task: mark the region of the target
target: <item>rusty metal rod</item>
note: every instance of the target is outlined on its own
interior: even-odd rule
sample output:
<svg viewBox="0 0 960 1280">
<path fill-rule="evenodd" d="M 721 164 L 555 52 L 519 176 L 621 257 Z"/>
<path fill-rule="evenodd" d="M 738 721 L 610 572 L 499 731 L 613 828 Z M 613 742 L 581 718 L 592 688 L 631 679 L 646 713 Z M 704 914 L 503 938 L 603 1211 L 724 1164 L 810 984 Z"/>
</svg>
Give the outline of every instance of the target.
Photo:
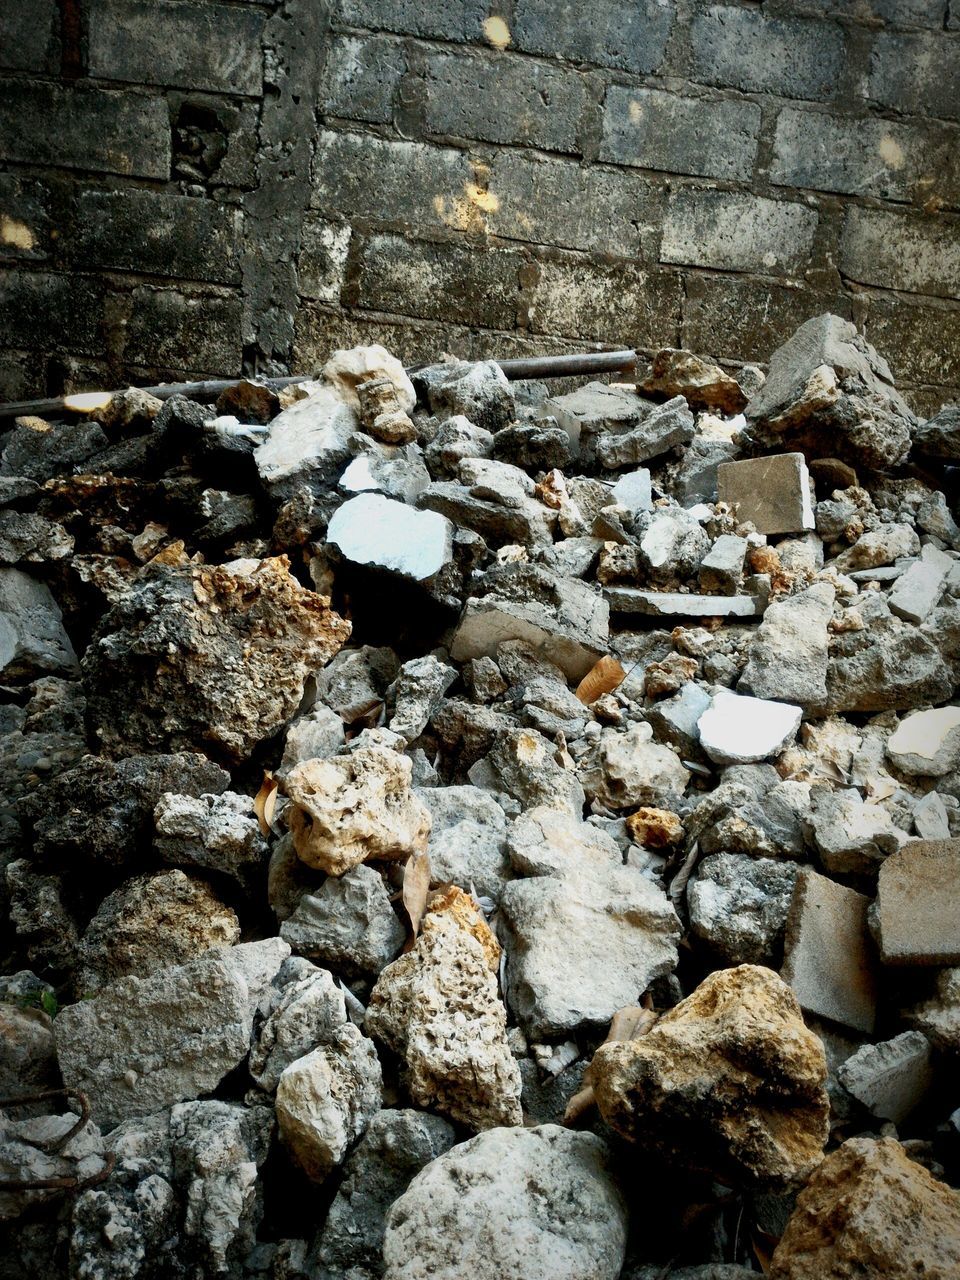
<svg viewBox="0 0 960 1280">
<path fill-rule="evenodd" d="M 632 349 L 551 356 L 507 359 L 497 361 L 508 380 L 552 378 L 628 370 L 636 365 L 636 352 Z M 215 400 L 222 392 L 236 386 L 241 379 L 217 379 L 185 383 L 167 383 L 141 389 L 162 401 L 179 394 L 203 402 Z M 0 420 L 30 415 L 43 417 L 72 410 L 67 402 L 72 396 L 0 404 Z M 299 375 L 260 379 L 275 391 L 308 379 L 311 375 Z M 407 372 L 414 373 L 428 365 L 420 364 L 409 368 Z"/>
</svg>

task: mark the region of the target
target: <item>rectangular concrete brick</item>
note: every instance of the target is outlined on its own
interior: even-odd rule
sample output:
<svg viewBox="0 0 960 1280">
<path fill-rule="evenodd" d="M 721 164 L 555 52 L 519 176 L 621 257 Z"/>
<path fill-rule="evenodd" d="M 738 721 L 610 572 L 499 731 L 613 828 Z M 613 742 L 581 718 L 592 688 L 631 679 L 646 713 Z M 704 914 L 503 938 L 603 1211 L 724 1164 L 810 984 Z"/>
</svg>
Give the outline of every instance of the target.
<svg viewBox="0 0 960 1280">
<path fill-rule="evenodd" d="M 49 213 L 50 193 L 44 185 L 31 179 L 21 179 L 11 174 L 0 174 L 0 259 L 29 260 L 41 260 L 49 256 L 51 249 L 51 223 Z"/>
<path fill-rule="evenodd" d="M 873 1031 L 876 1015 L 876 966 L 875 951 L 867 929 L 868 898 L 804 866 L 798 875 L 787 920 L 782 977 L 792 988 L 803 1010 L 868 1034 Z"/>
<path fill-rule="evenodd" d="M 320 110 L 328 115 L 376 123 L 389 123 L 393 114 L 393 106 L 398 86 L 406 70 L 407 60 L 403 45 L 397 40 L 381 36 L 338 36 L 332 40 L 326 58 L 320 100 Z"/>
<path fill-rule="evenodd" d="M 63 350 L 78 354 L 94 354 L 102 349 L 103 286 L 90 278 L 13 269 L 0 271 L 0 345 L 36 351 Z"/>
<path fill-rule="evenodd" d="M 347 25 L 384 30 L 417 36 L 461 42 L 483 42 L 483 24 L 491 10 L 487 0 L 447 0 L 442 4 L 426 4 L 419 0 L 340 0 L 334 7 L 336 18 Z"/>
<path fill-rule="evenodd" d="M 547 4 L 542 0 L 515 0 L 513 21 L 509 23 L 511 47 L 521 51 L 563 58 L 576 63 L 584 62 L 644 74 L 656 71 L 661 65 L 675 17 L 675 6 L 655 0 L 633 0 L 628 5 L 616 0 L 596 0 L 587 10 L 570 0 Z"/>
<path fill-rule="evenodd" d="M 88 10 L 89 74 L 100 79 L 156 84 L 241 95 L 257 95 L 262 87 L 262 54 L 260 42 L 266 15 L 261 10 L 220 4 L 158 3 L 154 0 L 92 0 Z"/>
<path fill-rule="evenodd" d="M 690 36 L 693 54 L 692 69 L 694 79 L 753 92 L 771 92 L 792 97 L 823 101 L 837 96 L 845 59 L 844 30 L 837 24 L 812 20 L 767 18 L 757 10 L 714 4 L 693 17 Z"/>
<path fill-rule="evenodd" d="M 906 113 L 960 120 L 960 39 L 943 34 L 909 33 L 886 31 L 877 34 L 871 56 L 867 96 L 880 105 Z"/>
<path fill-rule="evenodd" d="M 126 364 L 147 366 L 151 368 L 188 370 L 199 375 L 230 377 L 239 375 L 241 363 L 241 302 L 239 297 L 187 295 L 177 290 L 144 286 L 133 290 L 131 311 L 126 330 L 126 343 L 123 354 Z"/>
<path fill-rule="evenodd" d="M 960 131 L 950 126 L 835 115 L 785 108 L 777 120 L 770 177 L 774 184 L 849 194 L 861 194 L 896 200 L 939 201 L 950 206 L 960 201 Z"/>
<path fill-rule="evenodd" d="M 954 386 L 960 384 L 960 309 L 954 303 L 912 302 L 904 298 L 872 296 L 860 299 L 864 333 L 868 341 L 887 359 L 897 383 Z"/>
<path fill-rule="evenodd" d="M 422 110 L 426 132 L 501 143 L 533 146 L 544 150 L 571 153 L 577 152 L 581 119 L 587 99 L 585 80 L 575 72 L 504 53 L 477 55 L 457 52 L 432 54 L 426 63 L 426 99 Z"/>
<path fill-rule="evenodd" d="M 646 347 L 658 347 L 674 344 L 679 330 L 680 281 L 676 273 L 657 272 L 626 262 L 597 262 L 574 255 L 555 254 L 538 260 L 529 319 L 532 332 Z"/>
<path fill-rule="evenodd" d="M 684 189 L 673 194 L 668 201 L 660 255 L 663 262 L 738 271 L 749 270 L 770 274 L 782 274 L 800 270 L 809 258 L 818 219 L 816 211 L 796 203 L 774 201 L 748 194 Z"/>
<path fill-rule="evenodd" d="M 732 100 L 709 101 L 684 97 L 663 91 L 614 85 L 608 89 L 604 103 L 603 134 L 599 154 L 601 160 L 660 171 L 726 179 L 749 179 L 753 171 L 762 110 L 758 104 Z"/>
<path fill-rule="evenodd" d="M 313 204 L 326 212 L 426 228 L 444 226 L 482 229 L 486 203 L 467 155 L 462 151 L 413 142 L 387 140 L 358 134 L 325 132 L 320 135 L 315 159 Z"/>
<path fill-rule="evenodd" d="M 524 259 L 516 251 L 421 241 L 411 243 L 398 235 L 373 235 L 361 246 L 354 296 L 349 299 L 362 308 L 493 328 L 514 328 L 521 294 L 519 275 Z"/>
<path fill-rule="evenodd" d="M 24 71 L 51 72 L 58 71 L 60 60 L 59 33 L 59 13 L 57 0 L 10 0 L 0 7 L 0 67 Z"/>
<path fill-rule="evenodd" d="M 804 455 L 798 451 L 720 463 L 717 472 L 719 500 L 731 507 L 737 506 L 740 521 L 751 521 L 758 532 L 766 534 L 800 533 L 814 528 L 814 519 L 810 496 L 809 476 Z"/>
<path fill-rule="evenodd" d="M 768 0 L 764 7 L 777 16 L 802 14 L 808 16 L 843 18 L 868 24 L 878 19 L 894 27 L 924 27 L 942 31 L 948 0 L 858 0 L 854 8 L 848 0 Z"/>
<path fill-rule="evenodd" d="M 660 202 L 657 190 L 637 175 L 594 168 L 583 168 L 569 161 L 531 159 L 516 152 L 504 151 L 494 159 L 489 179 L 490 211 L 487 227 L 494 233 L 511 239 L 583 250 L 597 250 L 635 258 L 640 248 L 639 226 L 655 219 Z"/>
<path fill-rule="evenodd" d="M 0 85 L 0 159 L 52 167 L 73 168 L 167 180 L 170 168 L 170 127 L 166 103 L 160 98 L 82 88 L 67 89 L 37 83 L 29 84 L 10 82 Z"/>
<path fill-rule="evenodd" d="M 877 890 L 877 916 L 880 952 L 885 965 L 958 965 L 960 957 L 960 839 L 912 841 L 885 860 L 880 869 Z"/>
<path fill-rule="evenodd" d="M 308 212 L 302 225 L 300 254 L 298 260 L 298 288 L 302 297 L 324 301 L 334 301 L 340 297 L 352 230 L 347 224 L 328 221 Z"/>
<path fill-rule="evenodd" d="M 242 216 L 239 207 L 205 199 L 137 190 L 118 192 L 86 191 L 78 198 L 76 223 L 64 234 L 65 252 L 76 267 L 134 271 L 189 280 L 228 283 L 240 282 Z"/>
<path fill-rule="evenodd" d="M 960 219 L 917 217 L 873 209 L 851 208 L 847 215 L 841 241 L 839 265 L 843 275 L 860 283 L 910 292 L 953 298 L 960 296 Z"/>
</svg>

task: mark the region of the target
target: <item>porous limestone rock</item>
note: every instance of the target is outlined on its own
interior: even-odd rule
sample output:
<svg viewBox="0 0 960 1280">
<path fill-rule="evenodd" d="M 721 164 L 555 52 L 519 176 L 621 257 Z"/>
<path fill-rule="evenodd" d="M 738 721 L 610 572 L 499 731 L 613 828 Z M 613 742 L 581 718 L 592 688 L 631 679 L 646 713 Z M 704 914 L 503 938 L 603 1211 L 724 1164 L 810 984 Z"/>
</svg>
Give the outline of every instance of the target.
<svg viewBox="0 0 960 1280">
<path fill-rule="evenodd" d="M 585 799 L 584 790 L 576 774 L 559 761 L 556 747 L 540 733 L 530 729 L 508 729 L 498 734 L 491 753 L 471 767 L 467 775 L 473 784 L 512 796 L 525 808 L 545 805 L 577 816 L 581 816 Z"/>
<path fill-rule="evenodd" d="M 835 874 L 872 872 L 888 855 L 896 852 L 909 838 L 908 834 L 894 822 L 884 805 L 865 802 L 857 788 L 835 788 L 819 785 L 811 788 L 811 804 L 803 823 L 810 842 L 817 851 L 824 868 Z"/>
<path fill-rule="evenodd" d="M 536 1039 L 607 1025 L 617 1009 L 636 1003 L 653 981 L 674 969 L 681 924 L 663 890 L 632 867 L 593 865 L 559 879 L 552 875 L 512 881 L 504 888 L 500 906 L 500 929 L 507 955 L 507 1000 L 529 1036 Z"/>
<path fill-rule="evenodd" d="M 93 1117 L 105 1129 L 125 1119 L 145 1115 L 214 1089 L 225 1075 L 240 1063 L 249 1050 L 253 1014 L 248 1003 L 248 983 L 219 951 L 211 951 L 186 965 L 163 969 L 143 978 L 131 976 L 119 979 L 90 999 L 62 1008 L 55 1022 L 58 1056 L 65 1083 L 88 1094 Z"/>
<path fill-rule="evenodd" d="M 408 412 L 416 406 L 416 392 L 400 360 L 379 343 L 334 351 L 321 368 L 321 377 L 338 392 L 344 401 L 356 409 L 360 407 L 358 388 L 364 383 L 386 379 L 392 385 L 401 411 Z"/>
<path fill-rule="evenodd" d="M 876 712 L 888 710 L 908 710 L 943 702 L 954 693 L 954 679 L 940 646 L 944 640 L 943 628 L 933 625 L 930 635 L 895 616 L 881 616 L 862 629 L 846 631 L 833 637 L 827 676 L 827 698 L 822 708 L 807 708 L 811 714 L 843 712 Z"/>
<path fill-rule="evenodd" d="M 832 617 L 836 591 L 830 583 L 816 583 L 800 593 L 769 605 L 748 651 L 748 659 L 737 689 L 756 697 L 797 704 L 802 707 L 821 704 L 825 701 L 829 650 L 828 625 Z"/>
<path fill-rule="evenodd" d="M 343 1159 L 351 1145 L 363 1132 L 382 1102 L 382 1071 L 374 1046 L 354 1024 L 346 1022 L 335 1030 L 321 1045 L 290 1063 L 280 1076 L 276 1096 L 276 1113 L 281 1138 L 293 1159 L 312 1180 L 322 1182 Z"/>
<path fill-rule="evenodd" d="M 693 994 L 664 1014 L 649 1032 L 635 1040 L 602 1044 L 593 1060 L 592 1081 L 602 1116 L 617 1132 L 680 1167 L 705 1172 L 731 1187 L 787 1187 L 804 1182 L 819 1162 L 829 1129 L 829 1105 L 826 1092 L 827 1068 L 821 1041 L 804 1026 L 796 998 L 778 976 L 759 966 L 744 965 L 710 974 Z"/>
<path fill-rule="evenodd" d="M 960 1271 L 960 1195 L 907 1156 L 901 1144 L 892 1138 L 853 1137 L 822 1161 L 800 1196 L 771 1261 L 770 1280 L 893 1280 L 952 1280 Z"/>
<path fill-rule="evenodd" d="M 292 717 L 301 702 L 308 675 L 336 654 L 350 634 L 350 625 L 331 609 L 327 599 L 303 588 L 290 573 L 286 556 L 156 570 L 118 600 L 102 619 L 81 663 L 90 719 L 106 752 L 197 748 L 220 752 L 232 761 L 241 761 Z"/>
<path fill-rule="evenodd" d="M 733 852 L 765 857 L 798 859 L 803 854 L 804 842 L 799 813 L 805 809 L 808 797 L 801 785 L 799 796 L 796 786 L 783 781 L 770 764 L 732 766 L 724 769 L 719 785 L 701 800 L 686 822 L 688 836 L 697 838 L 703 853 Z"/>
<path fill-rule="evenodd" d="M 153 811 L 157 831 L 153 846 L 163 860 L 174 865 L 196 867 L 229 875 L 242 881 L 265 864 L 268 850 L 267 842 L 261 834 L 251 797 L 228 791 L 218 795 L 208 794 L 195 797 L 165 791 Z"/>
<path fill-rule="evenodd" d="M 286 815 L 298 856 L 309 865 L 336 876 L 370 858 L 397 860 L 426 848 L 430 829 L 430 814 L 411 788 L 412 760 L 384 746 L 359 747 L 343 756 L 305 761 L 293 768 L 284 780 L 284 788 L 292 803 Z"/>
<path fill-rule="evenodd" d="M 713 696 L 709 708 L 700 716 L 698 727 L 701 746 L 712 761 L 721 764 L 741 764 L 758 762 L 777 755 L 794 739 L 802 717 L 802 708 L 791 704 L 735 694 L 720 688 Z"/>
<path fill-rule="evenodd" d="M 452 886 L 432 895 L 414 948 L 383 970 L 370 996 L 366 1021 L 367 1030 L 400 1056 L 410 1097 L 417 1105 L 434 1109 L 474 1130 L 521 1123 L 519 1071 L 506 1037 L 506 1013 L 498 993 L 496 978 L 501 950 L 478 909 L 464 891 Z"/>
<path fill-rule="evenodd" d="M 607 1147 L 594 1134 L 575 1132 L 551 1124 L 529 1128 L 495 1129 L 456 1146 L 427 1165 L 388 1211 L 383 1253 L 386 1269 L 382 1280 L 418 1280 L 425 1275 L 444 1280 L 543 1280 L 616 1280 L 623 1264 L 627 1225 L 626 1209 L 608 1167 Z"/>
<path fill-rule="evenodd" d="M 281 923 L 280 934 L 296 953 L 343 972 L 349 977 L 375 975 L 398 954 L 407 933 L 391 905 L 389 894 L 381 876 L 370 867 L 360 864 L 339 877 L 331 876 L 318 888 L 301 896 L 293 912 Z"/>
<path fill-rule="evenodd" d="M 903 1011 L 903 1019 L 906 1024 L 919 1030 L 939 1049 L 955 1055 L 960 1054 L 960 967 L 940 969 L 936 975 L 933 993 L 929 998 Z"/>
<path fill-rule="evenodd" d="M 612 728 L 604 729 L 596 743 L 580 764 L 579 773 L 585 791 L 589 797 L 614 810 L 633 809 L 646 804 L 658 804 L 670 797 L 682 797 L 691 774 L 671 748 L 653 741 L 653 729 L 648 723 L 638 723 L 621 732 Z"/>
<path fill-rule="evenodd" d="M 648 396 L 668 399 L 675 396 L 682 396 L 693 410 L 713 409 L 728 414 L 738 414 L 746 406 L 747 398 L 737 381 L 714 363 L 686 350 L 666 348 L 657 352 L 638 389 Z"/>
<path fill-rule="evenodd" d="M 455 360 L 416 370 L 415 385 L 424 389 L 431 412 L 444 420 L 461 415 L 482 429 L 494 433 L 509 425 L 516 413 L 513 391 L 500 366 L 493 360 L 474 362 Z"/>
<path fill-rule="evenodd" d="M 79 942 L 76 990 L 86 997 L 128 974 L 143 978 L 160 969 L 185 964 L 213 946 L 232 946 L 240 938 L 240 923 L 234 911 L 222 903 L 206 882 L 188 876 L 178 869 L 128 880 L 103 900 Z"/>
<path fill-rule="evenodd" d="M 694 417 L 682 396 L 677 396 L 664 403 L 650 408 L 639 423 L 626 432 L 608 432 L 600 436 L 596 443 L 596 455 L 603 467 L 613 470 L 642 463 L 663 454 L 672 448 L 689 442 L 695 434 Z"/>
<path fill-rule="evenodd" d="M 686 887 L 691 930 L 727 963 L 733 965 L 746 963 L 776 966 L 779 962 L 786 920 L 799 867 L 797 863 L 733 853 L 718 853 L 705 858 Z"/>
</svg>

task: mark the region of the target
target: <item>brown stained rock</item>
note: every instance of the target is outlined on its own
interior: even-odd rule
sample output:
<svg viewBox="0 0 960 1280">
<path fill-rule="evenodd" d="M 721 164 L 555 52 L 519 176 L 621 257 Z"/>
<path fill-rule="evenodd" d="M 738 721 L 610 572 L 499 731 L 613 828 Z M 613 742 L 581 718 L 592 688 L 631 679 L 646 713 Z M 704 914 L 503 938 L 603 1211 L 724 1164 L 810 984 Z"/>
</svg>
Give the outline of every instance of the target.
<svg viewBox="0 0 960 1280">
<path fill-rule="evenodd" d="M 308 675 L 335 655 L 350 636 L 350 625 L 330 608 L 328 599 L 304 588 L 291 574 L 287 557 L 234 561 L 228 564 L 157 568 L 135 584 L 105 615 L 83 659 L 82 670 L 91 721 L 107 753 L 199 747 L 240 762 L 291 718 L 300 703 Z"/>
<path fill-rule="evenodd" d="M 341 757 L 309 759 L 292 768 L 283 783 L 292 804 L 287 819 L 298 855 L 305 864 L 338 876 L 370 858 L 399 860 L 426 849 L 431 826 L 430 813 L 411 789 L 412 761 L 391 749 L 376 745 L 357 749 Z"/>
<path fill-rule="evenodd" d="M 366 1022 L 367 1031 L 399 1055 L 404 1062 L 406 1083 L 415 1106 L 431 1108 L 476 1131 L 521 1123 L 519 1068 L 507 1042 L 505 1010 L 496 986 L 500 946 L 468 894 L 452 886 L 433 895 L 413 949 L 383 970 L 370 996 Z"/>
<path fill-rule="evenodd" d="M 685 350 L 668 348 L 659 351 L 654 357 L 651 368 L 637 389 L 653 399 L 670 399 L 679 395 L 684 397 L 693 410 L 711 409 L 730 414 L 737 414 L 747 405 L 747 398 L 736 380 L 714 363 Z"/>
<path fill-rule="evenodd" d="M 920 1280 L 955 1280 L 960 1273 L 960 1195 L 908 1158 L 901 1145 L 893 1139 L 852 1138 L 825 1159 L 799 1196 L 796 1208 L 775 1251 L 770 1272 L 771 1280 Z"/>
<path fill-rule="evenodd" d="M 626 826 L 631 837 L 637 844 L 653 849 L 671 846 L 679 842 L 683 834 L 683 825 L 677 814 L 669 810 L 651 807 L 641 807 L 626 818 Z"/>
<path fill-rule="evenodd" d="M 784 1187 L 804 1181 L 819 1162 L 828 1134 L 827 1068 L 821 1041 L 804 1026 L 795 996 L 773 971 L 758 966 L 744 965 L 712 973 L 693 994 L 662 1016 L 649 1033 L 635 1041 L 605 1044 L 596 1052 L 591 1069 L 594 1089 L 602 1116 L 621 1135 L 681 1167 L 709 1173 L 726 1185 Z"/>
<path fill-rule="evenodd" d="M 884 862 L 879 872 L 877 906 L 877 934 L 882 959 L 885 964 L 952 965 L 960 964 L 960 840 L 912 841 Z"/>
</svg>

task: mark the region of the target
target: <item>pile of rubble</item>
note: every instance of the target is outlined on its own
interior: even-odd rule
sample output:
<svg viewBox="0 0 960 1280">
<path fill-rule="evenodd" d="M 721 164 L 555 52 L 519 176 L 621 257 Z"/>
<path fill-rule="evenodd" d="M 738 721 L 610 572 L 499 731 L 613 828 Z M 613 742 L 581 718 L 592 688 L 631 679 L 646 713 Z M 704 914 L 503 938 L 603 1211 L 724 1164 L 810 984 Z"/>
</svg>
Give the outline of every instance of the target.
<svg viewBox="0 0 960 1280">
<path fill-rule="evenodd" d="M 510 384 L 497 364 L 447 361 L 408 373 L 379 346 L 335 353 L 316 378 L 281 393 L 244 381 L 211 406 L 126 390 L 91 418 L 19 419 L 0 441 L 0 638 L 5 919 L 0 1005 L 0 1275 L 137 1280 L 217 1276 L 240 1280 L 609 1280 L 875 1277 L 956 1280 L 960 1266 L 960 808 L 960 532 L 951 509 L 960 444 L 960 410 L 920 423 L 894 388 L 887 364 L 846 322 L 826 315 L 807 322 L 769 363 L 732 376 L 692 353 L 666 349 L 629 384 Z"/>
</svg>

